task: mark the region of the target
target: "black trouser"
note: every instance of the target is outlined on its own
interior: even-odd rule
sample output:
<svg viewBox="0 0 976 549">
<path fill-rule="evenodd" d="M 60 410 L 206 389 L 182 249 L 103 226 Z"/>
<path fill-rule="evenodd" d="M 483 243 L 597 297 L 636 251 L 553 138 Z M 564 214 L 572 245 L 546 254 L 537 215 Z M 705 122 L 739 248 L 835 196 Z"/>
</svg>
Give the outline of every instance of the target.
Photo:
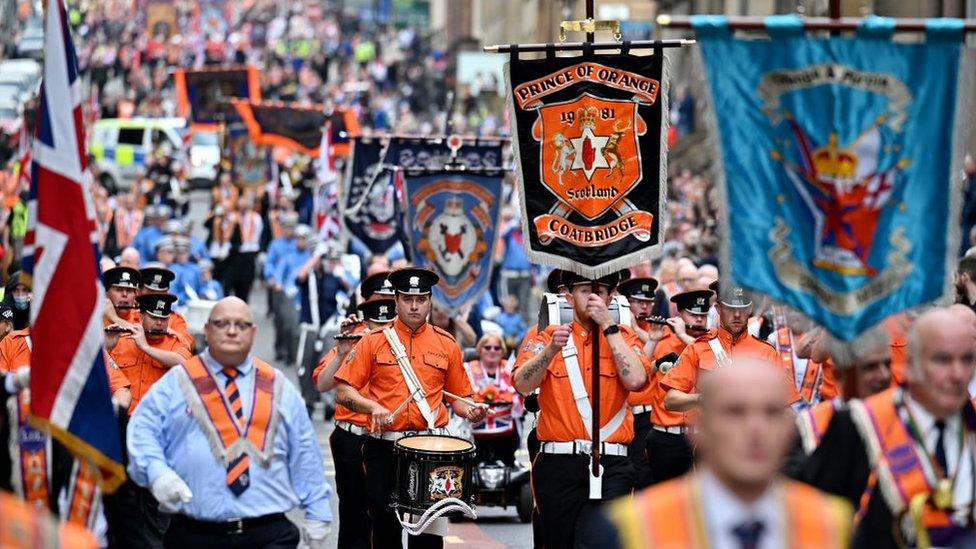
<svg viewBox="0 0 976 549">
<path fill-rule="evenodd" d="M 158 509 L 158 503 L 149 490 L 136 485 L 131 479 L 127 479 L 113 494 L 105 495 L 103 501 L 108 528 L 109 546 L 119 548 L 137 548 L 158 549 L 164 547 L 163 541 L 170 524 L 170 515 L 162 512 Z"/>
<path fill-rule="evenodd" d="M 693 454 L 691 446 L 683 434 L 669 433 L 651 429 L 647 436 L 646 451 L 652 477 L 652 485 L 678 477 L 691 470 L 693 463 Z"/>
<path fill-rule="evenodd" d="M 629 458 L 621 456 L 602 456 L 602 500 L 589 500 L 589 489 L 590 457 L 585 455 L 557 455 L 540 453 L 534 462 L 531 474 L 536 507 L 538 511 L 537 547 L 556 549 L 575 547 L 603 547 L 606 541 L 602 539 L 600 524 L 602 502 L 611 500 L 633 493 L 635 471 Z"/>
<path fill-rule="evenodd" d="M 181 515 L 173 515 L 172 528 L 166 532 L 165 545 L 166 549 L 208 549 L 212 548 L 229 549 L 292 549 L 297 547 L 300 541 L 300 534 L 298 528 L 282 514 L 260 518 L 260 523 L 246 526 L 239 532 L 229 532 L 228 529 L 216 523 L 206 523 L 189 519 Z"/>
<path fill-rule="evenodd" d="M 226 296 L 234 295 L 247 302 L 255 276 L 256 269 L 255 264 L 257 252 L 234 252 L 225 260 L 226 265 L 223 271 L 222 286 Z"/>
<path fill-rule="evenodd" d="M 639 490 L 650 485 L 652 478 L 652 473 L 646 451 L 647 439 L 648 434 L 651 430 L 650 416 L 650 412 L 646 412 L 634 415 L 634 437 L 628 449 L 628 454 L 635 467 L 636 479 L 635 488 Z"/>
<path fill-rule="evenodd" d="M 336 473 L 335 478 L 336 490 L 338 498 L 339 529 L 338 534 L 338 545 L 339 549 L 354 548 L 369 548 L 371 527 L 367 511 L 368 507 L 366 491 L 362 488 L 366 485 L 366 477 L 363 465 L 363 446 L 367 437 L 353 434 L 337 427 L 330 437 L 330 445 Z"/>
<path fill-rule="evenodd" d="M 371 541 L 373 547 L 386 549 L 402 547 L 401 542 L 402 527 L 397 519 L 396 512 L 390 505 L 391 496 L 395 488 L 395 460 L 393 452 L 393 442 L 367 437 L 364 446 L 363 462 L 365 466 L 366 486 L 369 514 L 372 521 Z M 439 536 L 422 534 L 418 536 L 408 536 L 408 548 L 443 548 L 443 539 Z"/>
<path fill-rule="evenodd" d="M 107 535 L 109 546 L 115 548 L 127 548 L 134 547 L 156 549 L 163 548 L 163 538 L 170 524 L 170 515 L 162 512 L 158 509 L 158 503 L 150 491 L 136 484 L 129 478 L 112 494 L 103 495 L 104 511 L 108 528 Z M 125 410 L 117 412 L 123 456 L 123 464 L 128 465 L 128 458 L 125 440 L 129 417 Z"/>
</svg>

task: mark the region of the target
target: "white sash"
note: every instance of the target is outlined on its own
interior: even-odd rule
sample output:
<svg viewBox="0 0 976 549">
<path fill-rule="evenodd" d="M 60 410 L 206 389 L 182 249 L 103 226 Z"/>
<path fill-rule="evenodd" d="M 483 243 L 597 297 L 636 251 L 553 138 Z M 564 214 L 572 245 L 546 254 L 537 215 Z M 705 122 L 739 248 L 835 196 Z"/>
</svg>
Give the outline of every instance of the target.
<svg viewBox="0 0 976 549">
<path fill-rule="evenodd" d="M 395 330 L 391 328 L 385 328 L 383 332 L 387 339 L 396 358 L 402 374 L 413 399 L 425 420 L 429 429 L 436 429 L 436 417 L 427 400 L 425 391 L 419 379 L 414 372 L 405 351 L 405 348 L 399 338 Z"/>
<path fill-rule="evenodd" d="M 721 345 L 718 335 L 716 337 L 708 341 L 708 344 L 716 358 L 719 369 L 720 368 L 728 367 L 733 365 L 732 360 Z"/>
<path fill-rule="evenodd" d="M 577 349 L 576 350 L 572 335 L 562 350 L 562 354 L 567 371 L 576 406 L 587 433 L 592 437 L 592 408 L 579 365 Z M 611 420 L 600 428 L 600 439 L 602 440 L 608 437 L 621 426 L 626 417 L 627 406 L 626 401 Z"/>
</svg>

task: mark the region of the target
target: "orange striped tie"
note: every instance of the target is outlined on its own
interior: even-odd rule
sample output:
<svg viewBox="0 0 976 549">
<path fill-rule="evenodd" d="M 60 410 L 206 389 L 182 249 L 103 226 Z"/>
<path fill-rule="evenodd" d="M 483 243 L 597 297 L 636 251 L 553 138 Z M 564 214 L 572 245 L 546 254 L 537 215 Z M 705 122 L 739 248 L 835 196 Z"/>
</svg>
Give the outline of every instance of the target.
<svg viewBox="0 0 976 549">
<path fill-rule="evenodd" d="M 245 452 L 228 464 L 226 480 L 228 486 L 235 496 L 239 496 L 249 487 L 249 459 Z M 244 417 L 240 393 L 236 385 L 235 378 L 239 375 L 239 371 L 231 366 L 221 370 L 227 378 L 224 393 L 241 428 L 244 428 Z"/>
</svg>

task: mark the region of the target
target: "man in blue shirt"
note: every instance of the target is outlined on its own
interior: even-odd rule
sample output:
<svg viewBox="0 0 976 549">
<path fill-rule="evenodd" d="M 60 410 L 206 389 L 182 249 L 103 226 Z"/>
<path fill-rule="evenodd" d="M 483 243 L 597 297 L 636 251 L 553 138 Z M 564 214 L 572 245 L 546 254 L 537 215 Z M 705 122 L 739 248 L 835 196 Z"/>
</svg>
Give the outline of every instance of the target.
<svg viewBox="0 0 976 549">
<path fill-rule="evenodd" d="M 262 276 L 269 291 L 269 305 L 274 316 L 275 344 L 275 360 L 284 360 L 287 356 L 287 350 L 291 342 L 284 337 L 286 329 L 283 321 L 290 316 L 288 311 L 282 312 L 281 307 L 289 305 L 290 301 L 284 296 L 281 281 L 276 278 L 276 273 L 284 259 L 296 249 L 294 234 L 298 219 L 297 212 L 288 212 L 281 217 L 281 235 L 269 243 L 262 266 Z"/>
<path fill-rule="evenodd" d="M 312 549 L 325 548 L 332 518 L 329 501 L 331 494 L 316 436 L 300 395 L 284 375 L 250 353 L 257 330 L 249 306 L 240 298 L 226 297 L 213 308 L 205 328 L 206 351 L 171 369 L 147 393 L 137 407 L 127 430 L 128 472 L 134 482 L 151 490 L 163 510 L 174 514 L 164 542 L 167 547 L 298 547 L 299 531 L 283 514 L 298 505 L 306 512 L 301 536 Z"/>
<path fill-rule="evenodd" d="M 276 299 L 276 317 L 280 316 L 281 330 L 275 334 L 282 339 L 284 355 L 283 359 L 286 364 L 295 364 L 297 352 L 300 301 L 299 288 L 297 281 L 297 275 L 302 266 L 311 258 L 311 250 L 314 245 L 314 235 L 310 226 L 302 224 L 295 228 L 295 248 L 287 252 L 278 264 L 273 276 L 275 283 L 274 289 L 278 292 Z"/>
<path fill-rule="evenodd" d="M 518 312 L 526 323 L 530 323 L 535 312 L 532 308 L 532 297 L 531 293 L 533 282 L 532 263 L 528 260 L 524 247 L 524 237 L 521 224 L 513 209 L 506 207 L 502 214 L 503 218 L 499 251 L 499 277 L 498 290 L 499 298 L 503 299 L 509 295 L 515 295 L 519 304 Z"/>
<path fill-rule="evenodd" d="M 144 262 L 149 262 L 156 259 L 155 250 L 157 242 L 165 236 L 163 229 L 164 223 L 170 218 L 172 211 L 167 205 L 147 205 L 145 211 L 145 221 L 143 226 L 137 233 L 133 240 L 132 246 L 136 248 L 140 253 L 141 257 Z"/>
</svg>

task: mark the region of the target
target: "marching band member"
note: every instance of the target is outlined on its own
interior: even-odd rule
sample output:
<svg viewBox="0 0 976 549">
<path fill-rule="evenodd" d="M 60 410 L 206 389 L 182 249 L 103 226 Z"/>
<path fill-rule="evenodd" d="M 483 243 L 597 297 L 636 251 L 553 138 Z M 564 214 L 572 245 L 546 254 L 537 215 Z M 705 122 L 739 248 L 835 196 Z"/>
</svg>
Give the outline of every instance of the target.
<svg viewBox="0 0 976 549">
<path fill-rule="evenodd" d="M 370 415 L 354 412 L 340 403 L 336 403 L 335 428 L 330 437 L 330 445 L 336 472 L 335 480 L 338 499 L 339 520 L 338 546 L 343 547 L 369 547 L 371 529 L 365 489 L 366 477 L 363 468 L 363 449 L 370 426 Z M 371 297 L 357 307 L 363 318 L 362 322 L 353 325 L 345 335 L 351 337 L 386 327 L 392 323 L 395 317 L 395 300 L 387 295 L 364 289 Z M 320 392 L 332 390 L 335 386 L 335 374 L 355 343 L 354 339 L 337 339 L 336 345 L 325 354 L 312 374 L 313 381 Z M 384 281 L 387 273 L 382 273 Z"/>
<path fill-rule="evenodd" d="M 631 392 L 646 387 L 650 361 L 643 353 L 641 342 L 629 327 L 615 324 L 608 308 L 612 292 L 619 281 L 619 272 L 594 280 L 564 271 L 561 281 L 569 288 L 565 296 L 574 309 L 572 325 L 552 325 L 542 330 L 529 342 L 530 348 L 516 368 L 513 381 L 517 390 L 524 395 L 539 389 L 540 414 L 537 429 L 541 447 L 531 471 L 538 514 L 540 545 L 544 547 L 572 547 L 577 541 L 599 543 L 591 537 L 600 501 L 628 494 L 634 489 L 635 471 L 627 455 L 627 446 L 633 439 L 633 417 L 626 400 Z M 593 338 L 590 332 L 600 329 L 604 336 L 598 366 L 601 379 L 600 426 L 602 475 L 596 480 L 590 478 L 591 416 L 594 412 L 590 404 Z M 595 490 L 596 482 L 602 483 L 599 496 Z"/>
<path fill-rule="evenodd" d="M 916 320 L 909 334 L 910 360 L 907 371 L 907 384 L 893 387 L 869 397 L 850 401 L 846 409 L 835 413 L 817 448 L 804 466 L 800 478 L 828 492 L 843 496 L 858 508 L 854 542 L 855 547 L 971 547 L 976 544 L 974 483 L 976 479 L 976 411 L 969 397 L 967 386 L 976 371 L 973 339 L 976 334 L 971 323 L 961 323 L 951 310 L 940 308 L 925 313 Z"/>
<path fill-rule="evenodd" d="M 215 305 L 205 327 L 206 351 L 169 370 L 147 393 L 131 419 L 126 441 L 130 458 L 128 472 L 134 482 L 151 490 L 163 510 L 174 514 L 165 538 L 166 547 L 238 547 L 242 548 L 297 547 L 301 538 L 298 529 L 284 514 L 298 504 L 306 513 L 301 535 L 310 549 L 325 548 L 332 516 L 329 503 L 330 491 L 314 430 L 299 392 L 281 373 L 251 354 L 256 328 L 249 306 L 237 297 L 227 297 Z"/>
<path fill-rule="evenodd" d="M 721 368 L 734 366 L 737 361 L 751 359 L 774 366 L 778 365 L 778 358 L 772 346 L 748 333 L 747 324 L 753 308 L 752 299 L 746 295 L 744 289 L 736 285 L 723 289 L 716 307 L 719 315 L 720 325 L 718 329 L 698 338 L 693 344 L 687 346 L 675 364 L 661 380 L 661 384 L 666 390 L 664 404 L 669 411 L 686 412 L 696 407 L 702 396 L 696 390 L 700 372 L 710 372 Z M 797 402 L 799 398 L 792 381 L 783 377 L 791 388 L 792 402 Z"/>
<path fill-rule="evenodd" d="M 388 278 L 394 288 L 397 316 L 390 331 L 374 330 L 364 336 L 349 353 L 335 376 L 337 384 L 337 402 L 354 412 L 368 414 L 370 432 L 363 449 L 369 512 L 372 522 L 371 540 L 374 547 L 400 547 L 401 528 L 389 503 L 394 487 L 394 442 L 405 435 L 417 433 L 440 433 L 448 421 L 448 412 L 444 404 L 444 390 L 462 397 L 470 397 L 472 390 L 463 368 L 461 352 L 453 337 L 443 330 L 427 323 L 431 305 L 430 294 L 439 277 L 429 270 L 408 267 L 393 271 Z M 456 414 L 476 423 L 485 417 L 485 409 L 454 400 L 451 405 Z M 441 547 L 443 543 L 439 536 L 422 534 L 409 539 L 409 547 Z M 408 360 L 398 362 L 392 343 L 407 350 Z M 406 403 L 402 413 L 397 409 Z M 412 386 L 418 380 L 420 387 Z"/>
<path fill-rule="evenodd" d="M 777 474 L 791 442 L 792 416 L 788 407 L 791 396 L 778 371 L 763 364 L 751 364 L 747 358 L 735 367 L 720 369 L 700 381 L 701 401 L 696 432 L 692 436 L 700 459 L 696 471 L 642 491 L 632 499 L 622 499 L 614 503 L 609 512 L 610 521 L 601 546 L 610 548 L 679 547 L 750 548 L 808 548 L 841 549 L 849 546 L 852 516 L 850 506 L 840 498 L 828 496 L 804 484 L 782 478 Z"/>
<path fill-rule="evenodd" d="M 649 357 L 653 357 L 656 340 L 652 340 L 648 333 L 656 331 L 650 321 L 652 316 L 658 283 L 654 278 L 632 278 L 620 283 L 617 289 L 617 293 L 627 298 L 633 318 L 632 329 L 642 343 L 644 354 Z M 648 486 L 651 481 L 651 472 L 645 450 L 648 435 L 651 427 L 650 418 L 652 407 L 651 399 L 652 381 L 644 390 L 631 393 L 628 400 L 634 419 L 634 436 L 629 448 L 629 455 L 635 467 L 637 478 L 635 487 L 639 489 Z"/>
<path fill-rule="evenodd" d="M 136 298 L 141 280 L 141 276 L 138 269 L 126 267 L 117 267 L 103 272 L 102 276 L 107 302 L 103 318 L 104 324 L 121 324 L 127 326 L 138 322 Z"/>
<path fill-rule="evenodd" d="M 151 266 L 140 270 L 140 295 L 152 295 L 169 294 L 170 284 L 175 280 L 175 273 L 165 268 Z M 191 351 L 194 346 L 194 338 L 189 333 L 186 319 L 182 314 L 170 308 L 168 329 L 174 333 Z"/>
<path fill-rule="evenodd" d="M 705 332 L 711 300 L 714 294 L 708 290 L 696 290 L 673 295 L 670 300 L 678 311 L 678 316 L 668 319 L 669 326 L 652 329 L 647 335 L 653 344 L 652 358 L 655 370 L 646 392 L 650 392 L 651 428 L 647 434 L 646 447 L 647 459 L 652 483 L 657 483 L 683 475 L 691 468 L 693 461 L 692 449 L 685 435 L 688 428 L 686 413 L 667 410 L 664 404 L 666 390 L 661 386 L 661 380 L 668 372 L 688 345 L 694 343 L 695 339 L 691 334 L 699 335 Z"/>
</svg>

